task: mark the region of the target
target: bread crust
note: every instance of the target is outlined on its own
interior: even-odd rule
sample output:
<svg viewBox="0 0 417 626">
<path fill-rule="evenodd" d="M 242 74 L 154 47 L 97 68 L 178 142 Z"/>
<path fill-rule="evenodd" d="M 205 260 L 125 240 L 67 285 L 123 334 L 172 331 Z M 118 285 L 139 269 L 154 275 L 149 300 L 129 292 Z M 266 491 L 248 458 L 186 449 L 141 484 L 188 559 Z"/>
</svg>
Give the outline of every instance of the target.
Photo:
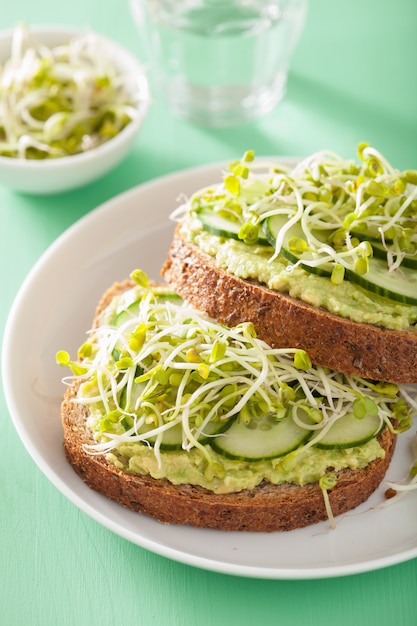
<svg viewBox="0 0 417 626">
<path fill-rule="evenodd" d="M 307 526 L 327 519 L 323 495 L 317 483 L 300 486 L 287 483 L 275 486 L 265 481 L 255 489 L 219 495 L 199 486 L 185 485 L 174 485 L 165 479 L 160 480 L 121 470 L 106 460 L 104 455 L 90 454 L 84 446 L 95 443 L 91 431 L 87 428 L 88 408 L 73 401 L 79 387 L 75 382 L 67 391 L 61 406 L 61 415 L 64 437 L 64 448 L 68 460 L 76 472 L 89 487 L 109 498 L 137 512 L 146 514 L 162 522 L 228 531 L 245 531 L 260 532 L 287 531 Z M 332 511 L 335 516 L 349 511 L 368 499 L 381 482 L 390 463 L 395 448 L 396 436 L 386 427 L 379 439 L 385 451 L 385 457 L 371 462 L 366 468 L 357 470 L 345 469 L 337 472 L 337 485 L 328 493 Z M 96 310 L 95 325 L 99 314 L 109 303 L 113 296 L 132 286 L 131 280 L 116 284 L 105 293 Z"/>
<path fill-rule="evenodd" d="M 354 374 L 371 379 L 399 383 L 417 383 L 417 332 L 390 330 L 371 325 L 354 322 L 303 302 L 286 294 L 276 292 L 253 280 L 243 280 L 217 267 L 214 259 L 183 238 L 177 228 L 165 263 L 161 272 L 168 284 L 191 304 L 222 323 L 232 326 L 245 321 L 253 321 L 259 337 L 273 347 L 286 347 L 301 348 L 307 351 L 313 363 L 331 368 L 349 375 Z"/>
</svg>

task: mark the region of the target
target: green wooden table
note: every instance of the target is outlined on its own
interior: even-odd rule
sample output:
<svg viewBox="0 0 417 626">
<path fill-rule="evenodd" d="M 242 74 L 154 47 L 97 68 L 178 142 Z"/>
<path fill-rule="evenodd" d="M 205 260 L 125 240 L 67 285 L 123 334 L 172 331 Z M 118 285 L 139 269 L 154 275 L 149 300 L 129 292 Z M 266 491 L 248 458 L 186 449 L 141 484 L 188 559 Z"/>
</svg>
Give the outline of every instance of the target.
<svg viewBox="0 0 417 626">
<path fill-rule="evenodd" d="M 417 561 L 413 559 L 374 571 L 333 578 L 302 580 L 271 580 L 237 576 L 201 569 L 157 555 L 115 534 L 78 509 L 53 486 L 30 457 L 17 435 L 2 393 L 0 400 L 0 623 L 5 626 L 105 625 L 132 624 L 164 626 L 281 624 L 301 626 L 367 624 L 412 626 L 417 623 Z M 307 25 L 292 66 L 286 98 L 273 113 L 254 124 L 226 130 L 210 130 L 173 119 L 156 96 L 141 134 L 128 158 L 107 176 L 81 189 L 56 196 L 34 196 L 15 193 L 0 186 L 1 285 L 0 312 L 2 329 L 21 282 L 50 244 L 74 222 L 117 194 L 157 177 L 197 165 L 234 159 L 250 148 L 263 155 L 304 156 L 324 147 L 354 158 L 359 141 L 372 143 L 398 168 L 417 168 L 417 6 L 413 0 L 384 3 L 373 0 L 355 0 L 343 4 L 326 0 L 311 0 Z M 10 28 L 20 21 L 30 24 L 60 23 L 87 26 L 119 42 L 141 58 L 143 50 L 130 15 L 128 3 L 78 0 L 62 4 L 49 0 L 17 0 L 1 5 L 0 28 Z"/>
</svg>

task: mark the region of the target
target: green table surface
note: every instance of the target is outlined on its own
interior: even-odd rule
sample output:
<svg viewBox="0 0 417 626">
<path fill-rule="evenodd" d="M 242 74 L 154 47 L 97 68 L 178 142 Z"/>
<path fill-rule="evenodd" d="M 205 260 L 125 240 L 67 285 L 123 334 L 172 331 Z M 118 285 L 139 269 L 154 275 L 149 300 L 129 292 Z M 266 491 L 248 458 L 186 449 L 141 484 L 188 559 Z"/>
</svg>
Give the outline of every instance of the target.
<svg viewBox="0 0 417 626">
<path fill-rule="evenodd" d="M 0 623 L 4 626 L 96 625 L 131 624 L 166 626 L 280 624 L 327 626 L 417 624 L 417 560 L 412 560 L 375 571 L 319 580 L 260 580 L 203 570 L 151 553 L 107 530 L 75 507 L 43 475 L 24 448 L 14 428 L 2 393 L 0 402 Z M 311 0 L 305 32 L 294 59 L 285 100 L 270 114 L 256 123 L 227 130 L 209 130 L 171 118 L 157 95 L 130 156 L 107 176 L 81 189 L 56 196 L 22 195 L 0 186 L 1 285 L 0 310 L 2 329 L 21 282 L 40 256 L 65 229 L 105 201 L 130 188 L 162 175 L 196 165 L 235 158 L 250 148 L 259 154 L 301 156 L 326 147 L 354 158 L 358 142 L 367 141 L 379 149 L 399 168 L 417 168 L 417 4 L 412 0 L 385 3 L 378 0 L 353 0 L 343 3 L 326 0 Z M 144 53 L 129 12 L 128 1 L 78 0 L 63 3 L 52 0 L 3 0 L 0 15 L 0 28 L 8 28 L 23 20 L 29 24 L 57 23 L 87 26 L 121 43 L 142 59 Z"/>
</svg>

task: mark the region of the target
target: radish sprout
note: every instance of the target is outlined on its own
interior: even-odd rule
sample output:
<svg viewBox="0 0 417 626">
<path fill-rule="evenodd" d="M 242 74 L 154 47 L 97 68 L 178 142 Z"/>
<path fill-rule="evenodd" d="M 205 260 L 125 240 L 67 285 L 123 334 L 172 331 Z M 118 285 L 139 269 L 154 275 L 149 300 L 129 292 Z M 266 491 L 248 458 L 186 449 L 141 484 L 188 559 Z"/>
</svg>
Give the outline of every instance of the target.
<svg viewBox="0 0 417 626">
<path fill-rule="evenodd" d="M 257 163 L 252 154 L 250 161 L 245 154 L 239 163 L 232 162 L 223 177 L 223 183 L 200 190 L 171 214 L 175 221 L 190 216 L 198 220 L 199 212 L 210 210 L 241 225 L 239 236 L 246 243 L 257 243 L 256 229 L 272 216 L 286 217 L 277 235 L 271 261 L 281 254 L 286 233 L 296 224 L 300 226 L 302 235 L 293 244 L 300 257 L 291 267 L 322 268 L 327 270 L 330 265 L 339 268 L 333 276 L 335 282 L 348 278 L 343 269 L 365 276 L 369 268 L 369 259 L 374 255 L 385 259 L 387 269 L 394 273 L 401 265 L 417 268 L 417 171 L 409 170 L 402 172 L 393 168 L 379 152 L 365 143 L 358 146 L 359 164 L 331 152 L 319 152 L 303 160 L 291 170 L 281 167 L 272 162 Z"/>
<path fill-rule="evenodd" d="M 138 114 L 137 104 L 144 98 L 139 85 L 134 85 L 129 77 L 122 75 L 115 66 L 109 52 L 101 39 L 90 33 L 71 39 L 68 43 L 50 48 L 32 41 L 29 30 L 20 24 L 13 31 L 10 57 L 0 68 L 0 155 L 20 159 L 34 159 L 59 158 L 80 153 L 102 144 L 122 131 Z"/>
<path fill-rule="evenodd" d="M 141 443 L 151 446 L 159 463 L 161 451 L 170 448 L 171 434 L 180 433 L 181 448 L 185 451 L 199 448 L 210 465 L 212 458 L 209 442 L 211 437 L 217 437 L 237 419 L 250 426 L 266 415 L 277 421 L 291 417 L 296 424 L 310 433 L 308 441 L 299 449 L 306 449 L 320 442 L 336 421 L 350 412 L 359 420 L 366 414 L 378 416 L 376 434 L 385 423 L 388 427 L 398 401 L 398 386 L 391 384 L 375 384 L 355 376 L 348 376 L 313 365 L 305 352 L 297 349 L 273 349 L 257 337 L 251 323 L 244 323 L 228 329 L 179 299 L 163 298 L 164 291 L 152 287 L 140 272 L 131 275 L 141 277 L 127 300 L 135 302 L 136 310 L 129 308 L 128 315 L 122 301 L 119 310 L 103 311 L 99 325 L 90 331 L 88 341 L 83 344 L 78 353 L 79 360 L 73 361 L 65 350 L 57 353 L 57 363 L 72 369 L 73 376 L 65 381 L 69 384 L 79 380 L 79 391 L 74 401 L 89 408 L 96 443 L 88 447 L 91 453 L 108 453 L 125 443 Z M 395 416 L 409 426 L 409 411 L 401 405 Z"/>
</svg>

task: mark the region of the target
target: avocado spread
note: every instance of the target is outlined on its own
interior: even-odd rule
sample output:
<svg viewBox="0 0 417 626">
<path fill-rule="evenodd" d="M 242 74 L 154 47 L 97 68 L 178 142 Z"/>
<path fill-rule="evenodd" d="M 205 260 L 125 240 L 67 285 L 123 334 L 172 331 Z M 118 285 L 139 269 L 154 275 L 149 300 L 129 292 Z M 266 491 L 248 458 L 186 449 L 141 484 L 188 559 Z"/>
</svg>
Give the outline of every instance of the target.
<svg viewBox="0 0 417 626">
<path fill-rule="evenodd" d="M 366 466 L 373 460 L 384 457 L 384 451 L 375 438 L 363 445 L 347 449 L 322 450 L 312 447 L 275 459 L 264 461 L 248 462 L 229 459 L 218 454 L 210 447 L 209 451 L 214 463 L 209 466 L 200 449 L 194 448 L 189 451 L 162 451 L 159 463 L 152 448 L 142 443 L 122 443 L 112 452 L 107 455 L 107 460 L 121 469 L 138 474 L 146 474 L 158 479 L 166 478 L 175 485 L 186 484 L 199 485 L 218 494 L 236 492 L 246 489 L 252 489 L 265 480 L 273 484 L 290 483 L 301 485 L 318 481 L 330 467 L 335 471 L 345 468 L 360 469 Z"/>
<path fill-rule="evenodd" d="M 326 277 L 310 273 L 299 267 L 291 271 L 288 267 L 288 261 L 280 256 L 271 261 L 273 251 L 271 247 L 259 245 L 249 245 L 236 240 L 219 237 L 203 230 L 198 221 L 182 223 L 182 234 L 203 252 L 215 258 L 218 267 L 242 279 L 255 279 L 274 290 L 288 294 L 316 307 L 322 307 L 331 313 L 347 318 L 355 322 L 371 324 L 394 330 L 416 330 L 417 314 L 417 306 L 394 302 L 376 294 L 369 294 L 366 290 L 355 284 L 345 280 L 340 284 L 334 284 Z"/>
</svg>

